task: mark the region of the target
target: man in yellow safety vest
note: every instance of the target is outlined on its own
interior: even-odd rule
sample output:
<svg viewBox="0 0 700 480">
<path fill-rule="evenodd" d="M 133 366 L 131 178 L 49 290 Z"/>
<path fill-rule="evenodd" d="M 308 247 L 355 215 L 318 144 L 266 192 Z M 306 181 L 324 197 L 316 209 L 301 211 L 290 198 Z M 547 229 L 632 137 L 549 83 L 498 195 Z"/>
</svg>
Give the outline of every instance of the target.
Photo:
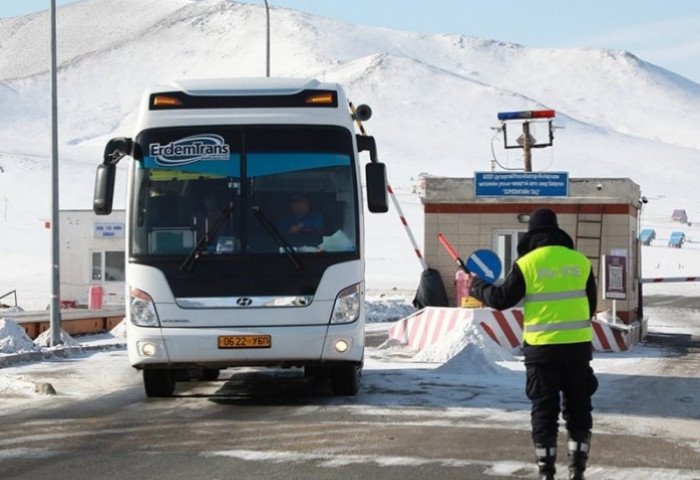
<svg viewBox="0 0 700 480">
<path fill-rule="evenodd" d="M 513 307 L 522 300 L 524 309 L 523 346 L 526 369 L 526 393 L 531 402 L 531 418 L 532 434 L 541 480 L 554 480 L 555 470 L 559 414 L 561 409 L 569 436 L 568 445 L 569 480 L 583 480 L 589 451 L 592 425 L 592 410 L 591 397 L 597 388 L 597 380 L 590 365 L 592 358 L 592 334 L 591 317 L 596 312 L 597 294 L 595 281 L 590 262 L 581 252 L 575 251 L 572 238 L 559 227 L 555 212 L 544 207 L 534 211 L 529 220 L 528 231 L 518 244 L 518 258 L 501 286 L 490 284 L 470 274 L 470 294 L 490 307 L 501 310 Z"/>
</svg>

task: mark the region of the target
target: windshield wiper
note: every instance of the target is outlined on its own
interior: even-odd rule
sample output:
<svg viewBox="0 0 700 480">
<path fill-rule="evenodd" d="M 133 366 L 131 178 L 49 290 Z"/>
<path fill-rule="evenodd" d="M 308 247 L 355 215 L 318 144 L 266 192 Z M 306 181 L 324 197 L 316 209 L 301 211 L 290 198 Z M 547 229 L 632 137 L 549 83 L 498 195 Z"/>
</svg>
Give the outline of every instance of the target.
<svg viewBox="0 0 700 480">
<path fill-rule="evenodd" d="M 278 230 L 263 213 L 259 206 L 253 206 L 252 211 L 255 216 L 283 250 L 298 271 L 305 268 L 302 266 L 294 249 L 283 237 Z"/>
<path fill-rule="evenodd" d="M 207 245 L 210 238 L 216 236 L 218 232 L 231 215 L 234 209 L 234 204 L 232 200 L 224 206 L 219 214 L 214 221 L 212 225 L 193 248 L 179 268 L 182 272 L 187 273 L 192 269 L 200 257 Z"/>
</svg>

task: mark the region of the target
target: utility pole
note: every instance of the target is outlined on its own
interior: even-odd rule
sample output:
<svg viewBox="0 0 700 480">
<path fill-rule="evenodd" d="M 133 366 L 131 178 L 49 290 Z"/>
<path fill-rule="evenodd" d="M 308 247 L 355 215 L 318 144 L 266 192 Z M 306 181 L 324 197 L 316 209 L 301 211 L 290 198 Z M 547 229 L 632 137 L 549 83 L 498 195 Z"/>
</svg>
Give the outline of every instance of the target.
<svg viewBox="0 0 700 480">
<path fill-rule="evenodd" d="M 52 244 L 51 264 L 52 270 L 52 290 L 50 310 L 50 346 L 55 346 L 61 344 L 60 291 L 59 245 L 58 186 L 58 136 L 57 113 L 57 70 L 56 47 L 56 0 L 51 0 L 51 62 L 50 66 L 51 88 L 51 146 L 52 198 L 51 207 L 52 211 L 51 220 Z"/>
</svg>

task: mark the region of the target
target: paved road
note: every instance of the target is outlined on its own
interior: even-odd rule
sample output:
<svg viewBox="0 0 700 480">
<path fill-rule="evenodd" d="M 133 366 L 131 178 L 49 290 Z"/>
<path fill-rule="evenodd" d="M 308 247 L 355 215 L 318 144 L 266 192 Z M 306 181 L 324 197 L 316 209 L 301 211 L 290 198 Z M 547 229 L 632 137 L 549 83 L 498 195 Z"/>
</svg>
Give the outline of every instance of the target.
<svg viewBox="0 0 700 480">
<path fill-rule="evenodd" d="M 233 375 L 227 370 L 217 382 L 178 384 L 175 399 L 145 399 L 139 379 L 125 374 L 122 386 L 100 397 L 57 397 L 54 402 L 12 410 L 12 415 L 0 412 L 0 480 L 188 479 L 209 480 L 238 478 L 274 480 L 357 479 L 502 479 L 535 478 L 527 422 L 527 404 L 519 391 L 514 396 L 511 409 L 488 409 L 488 395 L 509 395 L 509 391 L 489 391 L 482 385 L 453 385 L 438 376 L 404 390 L 406 383 L 392 383 L 390 378 L 403 372 L 388 369 L 371 371 L 358 397 L 333 397 L 327 384 L 313 382 L 294 370 L 251 370 Z M 700 417 L 696 407 L 700 384 L 697 369 L 700 364 L 698 338 L 690 335 L 654 334 L 646 345 L 659 351 L 657 366 L 647 375 L 600 375 L 602 388 L 620 388 L 620 401 L 599 402 L 593 456 L 595 463 L 586 476 L 590 480 L 649 477 L 650 470 L 660 477 L 687 480 L 700 478 L 700 455 L 689 443 L 669 440 L 669 436 L 653 431 L 657 424 L 643 422 L 620 435 L 618 427 L 630 410 L 635 416 L 631 419 L 661 418 L 666 428 L 699 431 Z M 669 402 L 686 407 L 680 417 L 664 419 Z M 51 365 L 54 375 L 70 374 L 71 361 L 61 363 L 62 371 Z M 453 401 L 446 406 L 433 404 L 429 398 L 437 394 Z M 124 351 L 110 352 L 116 365 L 124 362 Z M 381 333 L 368 337 L 369 348 L 383 341 Z M 677 396 L 679 382 L 687 387 L 687 395 Z M 560 438 L 560 450 L 565 451 L 564 438 Z"/>
<path fill-rule="evenodd" d="M 393 416 L 394 408 L 385 408 L 383 414 L 368 412 L 356 400 L 334 398 L 325 384 L 310 385 L 308 380 L 291 372 L 278 372 L 272 379 L 269 372 L 252 372 L 226 380 L 201 384 L 180 384 L 175 399 L 144 400 L 140 385 L 133 385 L 107 398 L 61 405 L 49 410 L 21 412 L 9 418 L 3 416 L 0 446 L 0 478 L 43 480 L 51 478 L 76 480 L 153 478 L 174 479 L 317 479 L 332 478 L 355 479 L 377 478 L 394 479 L 498 479 L 533 478 L 528 432 L 439 408 L 411 407 L 413 415 Z M 679 468 L 700 473 L 700 462 L 696 452 L 659 438 L 598 433 L 595 439 L 595 457 L 598 464 L 612 466 L 620 472 L 633 468 Z M 617 477 L 590 476 L 591 480 Z M 618 455 L 623 444 L 625 455 Z"/>
</svg>

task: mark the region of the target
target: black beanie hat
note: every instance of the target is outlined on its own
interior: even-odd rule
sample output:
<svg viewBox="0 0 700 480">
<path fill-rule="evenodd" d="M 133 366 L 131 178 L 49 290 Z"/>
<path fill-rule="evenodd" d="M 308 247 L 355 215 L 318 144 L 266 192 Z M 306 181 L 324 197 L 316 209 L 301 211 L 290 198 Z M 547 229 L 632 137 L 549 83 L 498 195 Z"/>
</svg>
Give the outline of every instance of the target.
<svg viewBox="0 0 700 480">
<path fill-rule="evenodd" d="M 538 208 L 531 215 L 528 224 L 528 231 L 544 229 L 554 229 L 559 228 L 555 212 L 547 208 Z"/>
</svg>

